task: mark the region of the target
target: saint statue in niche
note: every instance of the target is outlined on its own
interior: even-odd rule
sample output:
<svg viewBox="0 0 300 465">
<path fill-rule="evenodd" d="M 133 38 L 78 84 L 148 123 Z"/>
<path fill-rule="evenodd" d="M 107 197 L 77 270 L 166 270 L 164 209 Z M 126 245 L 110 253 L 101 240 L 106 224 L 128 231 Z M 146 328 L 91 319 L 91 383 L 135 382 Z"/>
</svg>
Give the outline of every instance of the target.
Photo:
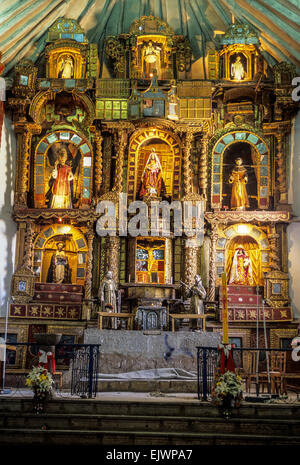
<svg viewBox="0 0 300 465">
<path fill-rule="evenodd" d="M 46 194 L 46 201 L 48 208 L 59 209 L 66 209 L 73 208 L 75 201 L 73 191 L 73 184 L 74 176 L 80 160 L 80 153 L 73 144 L 66 145 L 66 144 L 61 143 L 56 144 L 48 155 L 49 161 L 53 168 L 49 181 L 49 188 Z"/>
<path fill-rule="evenodd" d="M 162 177 L 162 169 L 160 161 L 158 156 L 156 153 L 154 148 L 151 148 L 151 151 L 144 169 L 142 176 L 141 182 L 141 186 L 139 192 L 139 197 L 142 198 L 145 196 L 150 197 L 159 197 L 161 193 L 162 189 L 164 185 Z"/>
<path fill-rule="evenodd" d="M 58 66 L 58 78 L 69 79 L 73 78 L 74 76 L 74 65 L 73 58 L 69 55 L 64 55 L 60 60 Z"/>
<path fill-rule="evenodd" d="M 71 272 L 67 256 L 64 250 L 66 244 L 62 241 L 57 243 L 57 251 L 52 255 L 50 265 L 48 270 L 47 279 L 47 283 L 55 283 L 59 284 L 66 283 L 71 283 Z"/>
<path fill-rule="evenodd" d="M 246 188 L 246 184 L 248 181 L 247 171 L 243 165 L 243 161 L 239 156 L 235 161 L 236 165 L 233 170 L 228 182 L 232 184 L 232 189 L 230 205 L 232 210 L 244 210 L 249 207 L 249 202 Z"/>
<path fill-rule="evenodd" d="M 157 73 L 157 76 L 159 76 L 160 68 L 159 61 L 159 57 L 161 48 L 153 45 L 152 41 L 149 41 L 148 45 L 144 45 L 143 47 L 144 63 L 144 69 L 145 77 L 152 77 L 149 75 Z"/>
<path fill-rule="evenodd" d="M 231 65 L 231 73 L 232 79 L 239 80 L 239 81 L 244 79 L 245 75 L 245 72 L 244 67 L 241 61 L 241 57 L 238 55 L 236 58 L 235 63 L 234 61 Z"/>
<path fill-rule="evenodd" d="M 229 279 L 229 284 L 249 285 L 253 285 L 253 277 L 251 260 L 248 254 L 242 245 L 238 245 L 235 251 L 232 262 Z"/>
</svg>

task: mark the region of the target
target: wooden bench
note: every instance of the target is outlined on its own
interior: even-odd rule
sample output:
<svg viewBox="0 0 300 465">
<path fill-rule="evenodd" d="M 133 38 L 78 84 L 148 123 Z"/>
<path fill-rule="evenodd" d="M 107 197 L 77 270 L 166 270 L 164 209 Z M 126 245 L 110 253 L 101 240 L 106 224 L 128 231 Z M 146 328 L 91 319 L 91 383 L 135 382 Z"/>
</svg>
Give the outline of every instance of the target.
<svg viewBox="0 0 300 465">
<path fill-rule="evenodd" d="M 172 332 L 175 332 L 175 320 L 178 319 L 202 319 L 203 323 L 203 328 L 202 328 L 205 333 L 206 329 L 206 319 L 208 315 L 204 314 L 186 314 L 180 313 L 182 314 L 171 314 L 169 315 L 171 319 L 172 325 Z"/>
<path fill-rule="evenodd" d="M 6 368 L 6 374 L 11 374 L 22 375 L 27 376 L 31 370 L 29 369 L 10 368 Z M 62 375 L 64 374 L 60 371 L 55 371 L 57 372 L 53 373 L 53 378 L 58 377 L 59 389 L 62 390 L 63 384 L 63 380 Z"/>
<path fill-rule="evenodd" d="M 131 331 L 133 328 L 133 322 L 134 314 L 130 313 L 124 313 L 104 312 L 97 312 L 98 314 L 98 324 L 97 326 L 99 330 L 102 330 L 103 324 L 103 317 L 116 318 L 126 318 L 130 321 L 128 321 L 128 326 Z"/>
</svg>

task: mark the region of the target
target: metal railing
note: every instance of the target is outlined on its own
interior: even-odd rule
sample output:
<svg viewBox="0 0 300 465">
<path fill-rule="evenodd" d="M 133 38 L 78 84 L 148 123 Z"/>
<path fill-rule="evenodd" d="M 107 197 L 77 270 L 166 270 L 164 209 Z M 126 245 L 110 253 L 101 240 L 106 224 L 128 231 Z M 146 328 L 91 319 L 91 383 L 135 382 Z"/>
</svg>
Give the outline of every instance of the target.
<svg viewBox="0 0 300 465">
<path fill-rule="evenodd" d="M 74 395 L 91 398 L 96 397 L 98 390 L 97 376 L 99 370 L 100 344 L 82 344 L 60 343 L 55 346 L 56 374 L 61 374 L 65 371 L 70 371 L 71 382 L 69 384 L 69 392 Z M 39 345 L 36 343 L 13 343 L 14 349 L 6 349 L 6 360 L 3 364 L 0 377 L 2 381 L 0 388 L 3 393 L 9 389 L 20 392 L 25 386 L 25 381 L 28 374 L 32 367 L 38 365 L 38 351 Z"/>
<path fill-rule="evenodd" d="M 197 351 L 197 375 L 198 397 L 199 400 L 207 400 L 211 395 L 215 382 L 216 378 L 219 373 L 220 361 L 221 352 L 215 347 L 196 347 Z M 236 371 L 242 376 L 246 378 L 249 373 L 249 361 L 248 354 L 256 352 L 255 370 L 252 370 L 251 375 L 268 374 L 272 354 L 280 352 L 286 353 L 286 363 L 289 362 L 289 357 L 291 357 L 292 349 L 277 349 L 255 348 L 231 348 Z M 299 362 L 298 372 L 300 375 L 300 364 Z M 256 385 L 256 394 L 258 394 L 257 387 Z"/>
</svg>

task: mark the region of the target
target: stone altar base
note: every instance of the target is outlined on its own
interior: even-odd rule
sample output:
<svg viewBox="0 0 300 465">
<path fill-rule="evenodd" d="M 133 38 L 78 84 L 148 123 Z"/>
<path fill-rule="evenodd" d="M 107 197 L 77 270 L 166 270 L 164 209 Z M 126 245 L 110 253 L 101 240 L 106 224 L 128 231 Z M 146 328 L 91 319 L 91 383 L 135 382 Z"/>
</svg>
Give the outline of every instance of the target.
<svg viewBox="0 0 300 465">
<path fill-rule="evenodd" d="M 158 370 L 158 379 L 162 380 L 162 369 L 166 369 L 167 377 L 164 379 L 170 379 L 170 369 L 178 369 L 178 372 L 182 374 L 182 370 L 192 373 L 197 372 L 197 353 L 196 346 L 203 346 L 216 347 L 221 340 L 221 336 L 217 333 L 209 332 L 176 332 L 162 331 L 157 334 L 147 334 L 143 331 L 130 331 L 104 330 L 100 331 L 94 328 L 87 328 L 84 333 L 84 343 L 91 344 L 101 344 L 100 351 L 100 361 L 99 370 L 100 374 L 113 374 L 128 373 L 128 379 L 132 380 L 133 376 L 131 372 L 138 372 L 149 370 L 151 380 L 153 381 L 153 370 Z M 143 379 L 140 374 L 137 373 L 136 380 L 149 379 L 146 372 Z M 173 379 L 176 379 L 176 370 L 173 370 L 174 375 Z M 126 380 L 125 374 L 121 380 Z M 187 379 L 192 377 L 187 376 Z"/>
</svg>

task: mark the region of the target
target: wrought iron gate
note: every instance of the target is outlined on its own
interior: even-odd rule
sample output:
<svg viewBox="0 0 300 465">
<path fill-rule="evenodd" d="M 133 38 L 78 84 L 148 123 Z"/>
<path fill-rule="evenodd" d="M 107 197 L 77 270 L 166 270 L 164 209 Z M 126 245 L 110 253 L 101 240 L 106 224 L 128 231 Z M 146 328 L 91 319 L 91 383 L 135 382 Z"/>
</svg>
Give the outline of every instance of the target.
<svg viewBox="0 0 300 465">
<path fill-rule="evenodd" d="M 97 377 L 99 365 L 99 345 L 75 345 L 72 358 L 72 367 L 71 390 L 71 395 L 78 395 L 84 398 L 87 397 L 89 398 L 96 397 L 97 393 Z"/>
</svg>

